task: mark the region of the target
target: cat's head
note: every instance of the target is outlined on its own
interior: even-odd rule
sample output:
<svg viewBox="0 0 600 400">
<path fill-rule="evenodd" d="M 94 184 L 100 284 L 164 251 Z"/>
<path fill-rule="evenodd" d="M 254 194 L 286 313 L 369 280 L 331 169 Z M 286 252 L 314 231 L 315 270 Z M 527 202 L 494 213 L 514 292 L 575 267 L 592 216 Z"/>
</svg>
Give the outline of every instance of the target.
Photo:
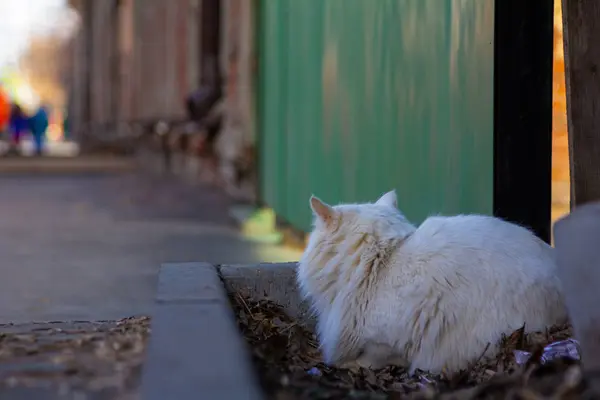
<svg viewBox="0 0 600 400">
<path fill-rule="evenodd" d="M 333 299 L 343 290 L 353 290 L 349 287 L 358 282 L 356 278 L 362 274 L 366 277 L 374 271 L 379 263 L 394 251 L 396 244 L 402 241 L 416 229 L 407 221 L 397 207 L 397 198 L 394 190 L 382 195 L 375 203 L 329 205 L 313 195 L 310 199 L 310 206 L 314 214 L 314 228 L 299 264 L 297 276 L 301 290 L 305 297 L 313 299 L 314 307 L 319 313 L 324 311 L 333 303 Z"/>
<path fill-rule="evenodd" d="M 390 191 L 373 203 L 329 205 L 313 195 L 310 199 L 310 206 L 314 214 L 314 226 L 300 264 L 300 278 L 307 280 L 319 280 L 325 285 L 324 274 L 334 278 L 344 272 L 353 271 L 361 262 L 384 251 L 388 251 L 394 243 L 401 241 L 413 232 L 415 228 L 403 215 L 397 208 L 397 199 L 395 191 Z"/>
<path fill-rule="evenodd" d="M 343 204 L 332 206 L 324 202 L 314 195 L 310 199 L 310 206 L 314 214 L 313 229 L 310 237 L 323 238 L 345 237 L 349 235 L 368 235 L 376 237 L 385 236 L 397 232 L 397 228 L 409 223 L 404 216 L 397 208 L 397 193 L 393 190 L 384 194 L 375 203 L 349 204 Z"/>
</svg>

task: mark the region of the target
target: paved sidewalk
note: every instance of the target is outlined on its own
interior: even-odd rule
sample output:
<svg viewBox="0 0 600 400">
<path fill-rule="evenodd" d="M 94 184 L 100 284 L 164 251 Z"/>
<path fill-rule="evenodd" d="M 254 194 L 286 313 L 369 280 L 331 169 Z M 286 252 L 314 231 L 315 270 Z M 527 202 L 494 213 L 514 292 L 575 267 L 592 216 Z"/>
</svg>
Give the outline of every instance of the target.
<svg viewBox="0 0 600 400">
<path fill-rule="evenodd" d="M 76 142 L 70 141 L 47 141 L 45 145 L 45 154 L 50 157 L 73 157 L 78 155 L 80 150 L 79 146 Z M 34 154 L 35 147 L 31 137 L 26 137 L 21 141 L 20 150 L 24 156 L 30 156 Z M 0 140 L 0 155 L 4 155 L 9 149 L 9 143 L 4 140 Z"/>
<path fill-rule="evenodd" d="M 0 175 L 0 323 L 63 320 L 98 320 L 115 319 L 150 313 L 156 287 L 156 276 L 161 263 L 172 262 L 203 261 L 213 263 L 251 263 L 261 261 L 286 261 L 298 258 L 298 252 L 244 241 L 228 217 L 228 199 L 215 189 L 203 187 L 192 188 L 170 183 L 161 178 L 142 177 L 132 173 L 112 174 L 88 173 L 73 175 Z"/>
</svg>

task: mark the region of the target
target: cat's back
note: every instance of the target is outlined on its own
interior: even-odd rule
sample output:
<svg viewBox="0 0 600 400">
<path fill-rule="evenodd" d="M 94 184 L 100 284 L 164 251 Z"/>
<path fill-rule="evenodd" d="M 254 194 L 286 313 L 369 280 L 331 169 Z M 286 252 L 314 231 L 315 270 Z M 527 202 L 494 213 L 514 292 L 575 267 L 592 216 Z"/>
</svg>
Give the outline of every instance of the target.
<svg viewBox="0 0 600 400">
<path fill-rule="evenodd" d="M 404 248 L 405 256 L 420 263 L 432 263 L 429 267 L 441 265 L 448 267 L 465 268 L 469 265 L 477 270 L 489 268 L 501 268 L 503 275 L 512 269 L 525 273 L 530 270 L 546 273 L 554 273 L 554 257 L 553 249 L 525 228 L 493 217 L 480 215 L 459 215 L 450 217 L 438 216 L 430 217 L 423 222 L 406 242 Z"/>
<path fill-rule="evenodd" d="M 466 360 L 480 355 L 487 343 L 496 343 L 503 333 L 510 333 L 527 323 L 528 329 L 538 330 L 563 320 L 566 314 L 561 295 L 560 283 L 557 277 L 553 249 L 525 228 L 491 217 L 476 215 L 460 215 L 451 217 L 430 217 L 397 249 L 390 272 L 387 296 L 399 292 L 404 304 L 411 304 L 408 315 L 426 315 L 433 320 L 451 322 L 446 333 L 440 329 L 428 339 L 436 344 L 436 335 L 445 335 L 449 347 L 440 350 L 445 356 L 440 359 Z M 432 367 L 431 360 L 436 359 L 436 354 L 423 350 L 423 359 L 418 361 L 427 369 Z M 463 338 L 470 335 L 473 340 L 471 344 L 464 343 Z M 412 279 L 398 279 L 408 276 Z"/>
</svg>

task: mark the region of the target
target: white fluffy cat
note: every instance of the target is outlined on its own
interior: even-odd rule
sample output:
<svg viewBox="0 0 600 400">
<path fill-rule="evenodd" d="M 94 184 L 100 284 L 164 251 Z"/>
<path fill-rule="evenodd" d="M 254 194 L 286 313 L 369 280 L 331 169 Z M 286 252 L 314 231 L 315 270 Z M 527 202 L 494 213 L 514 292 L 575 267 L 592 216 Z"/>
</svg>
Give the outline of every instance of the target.
<svg viewBox="0 0 600 400">
<path fill-rule="evenodd" d="M 553 249 L 526 229 L 493 217 L 477 215 L 439 216 L 430 217 L 417 228 L 408 221 L 397 208 L 396 193 L 392 191 L 385 194 L 375 204 L 351 204 L 330 206 L 313 196 L 309 201 L 315 216 L 314 228 L 298 267 L 297 278 L 302 292 L 311 301 L 318 318 L 317 331 L 325 362 L 332 365 L 379 368 L 391 364 L 435 372 L 455 373 L 481 357 L 488 345 L 486 356 L 494 354 L 502 334 L 509 334 L 525 325 L 527 331 L 539 331 L 550 325 L 565 322 L 567 315 L 556 270 Z"/>
</svg>

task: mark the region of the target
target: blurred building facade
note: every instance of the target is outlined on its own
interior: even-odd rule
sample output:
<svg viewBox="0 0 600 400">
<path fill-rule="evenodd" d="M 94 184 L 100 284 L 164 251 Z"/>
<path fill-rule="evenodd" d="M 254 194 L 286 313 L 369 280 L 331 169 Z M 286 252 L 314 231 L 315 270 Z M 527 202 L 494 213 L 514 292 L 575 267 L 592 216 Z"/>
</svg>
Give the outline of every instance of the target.
<svg viewBox="0 0 600 400">
<path fill-rule="evenodd" d="M 226 105 L 223 126 L 223 134 L 219 136 L 218 148 L 226 171 L 228 161 L 250 152 L 254 138 L 253 83 L 254 64 L 253 33 L 253 0 L 70 0 L 69 3 L 80 15 L 80 30 L 70 44 L 71 61 L 68 75 L 69 99 L 69 112 L 73 132 L 78 136 L 112 134 L 133 121 L 181 120 L 186 118 L 185 98 L 203 83 L 221 86 Z"/>
<path fill-rule="evenodd" d="M 71 0 L 71 4 L 78 12 L 81 18 L 80 34 L 75 37 L 73 47 L 72 99 L 78 106 L 73 109 L 74 124 L 94 124 L 123 120 L 134 120 L 154 118 L 178 118 L 184 115 L 183 98 L 199 84 L 201 64 L 200 56 L 201 40 L 199 33 L 201 0 L 133 0 L 107 1 Z"/>
</svg>

